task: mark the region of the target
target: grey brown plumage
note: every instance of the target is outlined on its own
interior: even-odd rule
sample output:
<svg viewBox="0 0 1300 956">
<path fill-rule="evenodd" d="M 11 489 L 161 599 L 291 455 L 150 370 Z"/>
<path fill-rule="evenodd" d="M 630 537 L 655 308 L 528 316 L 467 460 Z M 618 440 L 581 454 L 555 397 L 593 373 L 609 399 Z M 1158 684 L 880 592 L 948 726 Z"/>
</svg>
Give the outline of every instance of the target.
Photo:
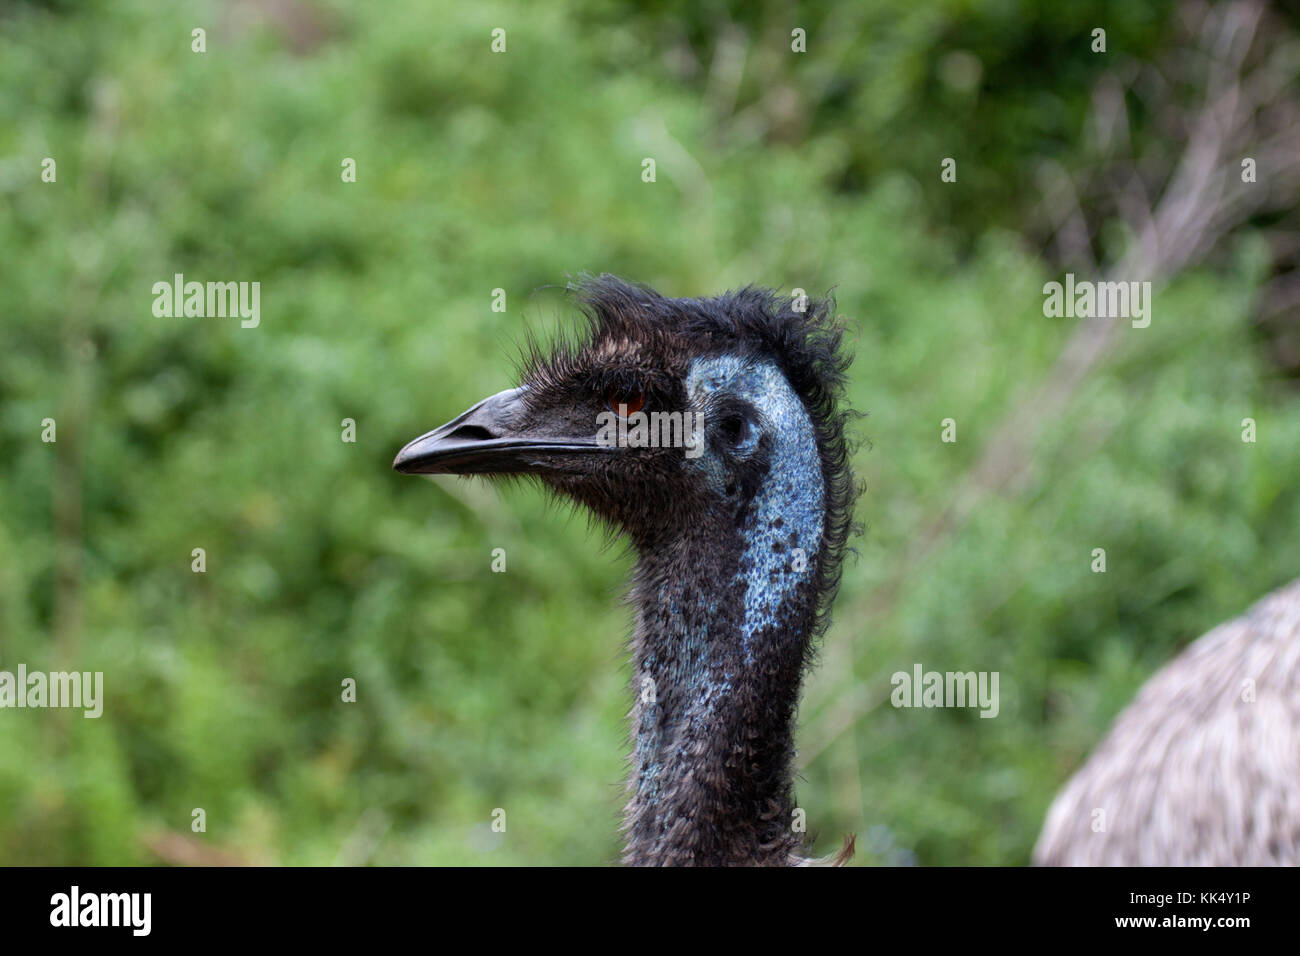
<svg viewBox="0 0 1300 956">
<path fill-rule="evenodd" d="M 1045 865 L 1300 865 L 1300 580 L 1269 594 L 1245 614 L 1207 633 L 1151 678 L 1116 720 L 1108 734 L 1053 802 L 1034 853 L 1035 862 Z"/>
</svg>

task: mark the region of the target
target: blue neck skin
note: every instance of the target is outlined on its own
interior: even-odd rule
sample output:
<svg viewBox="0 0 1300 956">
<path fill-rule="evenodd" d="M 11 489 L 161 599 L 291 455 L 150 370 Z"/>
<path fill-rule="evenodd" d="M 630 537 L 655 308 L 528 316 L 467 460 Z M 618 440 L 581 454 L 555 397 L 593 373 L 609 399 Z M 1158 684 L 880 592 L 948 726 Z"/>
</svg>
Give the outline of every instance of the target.
<svg viewBox="0 0 1300 956">
<path fill-rule="evenodd" d="M 758 409 L 763 421 L 752 432 L 751 442 L 756 445 L 761 432 L 773 435 L 769 471 L 754 499 L 742 532 L 746 543 L 735 582 L 745 582 L 745 618 L 740 631 L 747 666 L 753 662 L 753 638 L 759 633 L 778 624 L 780 609 L 797 586 L 811 577 L 823 531 L 824 485 L 813 425 L 800 400 L 773 362 L 747 364 L 735 357 L 721 357 L 695 361 L 687 377 L 687 389 L 697 407 L 704 407 L 710 394 L 725 392 L 742 398 Z M 716 458 L 705 465 L 717 470 Z"/>
</svg>

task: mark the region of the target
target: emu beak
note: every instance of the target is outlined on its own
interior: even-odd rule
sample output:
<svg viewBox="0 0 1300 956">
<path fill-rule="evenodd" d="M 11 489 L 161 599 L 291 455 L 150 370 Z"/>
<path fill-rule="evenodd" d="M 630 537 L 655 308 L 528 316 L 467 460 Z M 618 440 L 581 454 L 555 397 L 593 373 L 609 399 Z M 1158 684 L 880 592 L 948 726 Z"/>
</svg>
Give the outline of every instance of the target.
<svg viewBox="0 0 1300 956">
<path fill-rule="evenodd" d="M 394 470 L 406 474 L 532 474 L 565 470 L 562 462 L 575 456 L 585 456 L 608 450 L 596 442 L 594 435 L 575 435 L 569 422 L 556 422 L 552 428 L 545 424 L 525 424 L 521 423 L 522 397 L 528 389 L 524 386 L 498 393 L 483 400 L 449 422 L 411 441 L 400 450 L 393 463 Z"/>
</svg>

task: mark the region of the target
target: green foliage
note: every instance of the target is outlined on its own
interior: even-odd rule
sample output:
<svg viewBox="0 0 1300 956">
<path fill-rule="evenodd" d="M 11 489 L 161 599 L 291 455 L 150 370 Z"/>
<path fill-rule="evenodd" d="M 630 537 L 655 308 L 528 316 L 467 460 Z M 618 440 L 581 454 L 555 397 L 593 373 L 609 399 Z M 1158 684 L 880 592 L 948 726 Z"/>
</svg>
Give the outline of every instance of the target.
<svg viewBox="0 0 1300 956">
<path fill-rule="evenodd" d="M 1033 394 L 1078 320 L 1043 318 L 1041 288 L 1052 268 L 1004 231 L 970 232 L 971 247 L 933 230 L 932 114 L 869 104 L 866 83 L 800 137 L 717 141 L 697 83 L 664 66 L 647 23 L 560 5 L 391 3 L 383 8 L 293 5 L 289 22 L 232 13 L 259 5 L 130 3 L 21 8 L 0 21 L 0 584 L 0 667 L 104 671 L 106 712 L 0 711 L 0 863 L 153 863 L 158 832 L 188 833 L 193 807 L 207 810 L 205 844 L 253 861 L 288 863 L 605 863 L 617 858 L 628 675 L 620 662 L 630 614 L 616 600 L 630 559 L 530 488 L 411 480 L 388 470 L 401 443 L 510 382 L 510 343 L 564 318 L 563 281 L 581 271 L 619 273 L 681 296 L 752 283 L 835 293 L 856 339 L 851 401 L 864 412 L 859 516 L 867 525 L 803 712 L 801 802 L 824 850 L 858 831 L 865 862 L 1024 863 L 1051 795 L 1146 675 L 1191 639 L 1300 570 L 1300 425 L 1295 396 L 1270 380 L 1245 323 L 1261 274 L 1260 250 L 1243 238 L 1224 270 L 1183 274 L 1158 295 L 1150 329 L 1123 331 L 1121 348 L 1034 443 L 1017 479 L 915 560 L 924 530 L 945 511 L 1003 415 Z M 890 708 L 889 675 L 918 661 L 931 669 L 1001 671 L 1001 716 Z M 154 317 L 151 286 L 172 278 L 261 282 L 261 321 Z M 965 3 L 899 20 L 894 64 L 848 63 L 842 74 L 887 83 L 968 29 Z M 996 165 L 988 164 L 960 200 L 1001 209 Z M 866 131 L 889 128 L 893 137 L 859 162 Z M 963 44 L 991 56 L 997 20 Z M 999 64 L 1025 96 L 1038 74 Z M 507 54 L 488 51 L 492 27 L 508 29 Z M 1240 442 L 1241 418 L 1258 420 L 1259 443 Z M 944 417 L 958 420 L 958 443 L 938 442 Z M 208 53 L 189 51 L 193 27 L 206 26 Z M 58 160 L 57 183 L 39 182 L 43 157 Z M 658 182 L 641 182 L 642 157 L 658 159 Z M 1089 572 L 1094 547 L 1107 549 L 1107 574 Z M 342 158 L 357 159 L 357 183 L 340 182 Z M 776 18 L 756 34 L 789 46 Z M 493 548 L 506 549 L 508 572 L 490 573 Z M 58 443 L 39 441 L 45 417 L 57 420 Z M 339 700 L 344 677 L 357 680 L 357 703 Z M 489 828 L 495 807 L 507 809 L 507 834 Z M 206 549 L 207 573 L 191 572 L 192 549 Z M 356 420 L 357 443 L 340 441 L 342 419 Z M 507 312 L 490 311 L 496 287 L 507 291 Z"/>
</svg>

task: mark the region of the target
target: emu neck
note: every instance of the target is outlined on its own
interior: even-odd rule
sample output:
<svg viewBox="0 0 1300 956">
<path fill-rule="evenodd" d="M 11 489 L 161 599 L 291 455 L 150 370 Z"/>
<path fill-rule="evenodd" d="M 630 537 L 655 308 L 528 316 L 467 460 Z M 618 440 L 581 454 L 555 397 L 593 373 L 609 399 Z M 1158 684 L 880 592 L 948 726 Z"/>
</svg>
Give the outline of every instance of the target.
<svg viewBox="0 0 1300 956">
<path fill-rule="evenodd" d="M 624 861 L 631 864 L 786 864 L 802 842 L 794 830 L 792 782 L 793 727 L 811 620 L 809 606 L 796 595 L 771 622 L 746 635 L 745 599 L 747 576 L 767 575 L 760 565 L 737 577 L 738 560 L 700 559 L 717 542 L 697 541 L 678 552 L 682 563 L 642 562 L 634 598 L 639 610 L 634 647 L 634 745 L 626 821 L 628 843 Z"/>
<path fill-rule="evenodd" d="M 632 598 L 638 610 L 634 647 L 633 755 L 625 827 L 628 842 L 623 861 L 630 864 L 783 865 L 794 862 L 803 841 L 795 828 L 792 784 L 793 722 L 814 618 L 824 514 L 821 476 L 815 445 L 804 428 L 782 429 L 760 489 L 739 512 L 726 510 L 679 531 L 673 541 L 642 542 Z"/>
</svg>

